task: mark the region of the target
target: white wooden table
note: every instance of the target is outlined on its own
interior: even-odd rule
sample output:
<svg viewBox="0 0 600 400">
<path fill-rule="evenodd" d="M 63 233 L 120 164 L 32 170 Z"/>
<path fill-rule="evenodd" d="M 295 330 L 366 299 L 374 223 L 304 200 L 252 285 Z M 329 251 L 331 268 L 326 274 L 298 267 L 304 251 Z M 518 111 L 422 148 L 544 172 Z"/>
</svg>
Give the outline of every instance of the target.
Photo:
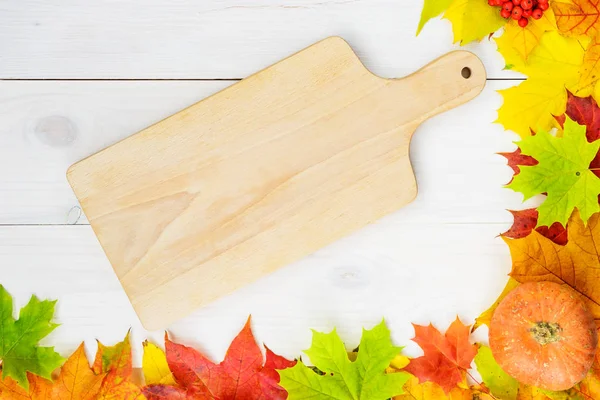
<svg viewBox="0 0 600 400">
<path fill-rule="evenodd" d="M 92 352 L 97 338 L 106 343 L 118 342 L 132 326 L 135 365 L 141 365 L 141 341 L 148 336 L 160 344 L 163 332 L 144 332 L 84 216 L 75 223 L 77 202 L 65 179 L 65 170 L 71 164 L 326 36 L 341 35 L 352 45 L 368 68 L 384 77 L 401 77 L 453 48 L 449 22 L 434 20 L 415 38 L 421 0 L 200 0 L 70 1 L 0 0 L 0 281 L 15 297 L 19 307 L 32 295 L 59 299 L 57 319 L 62 325 L 44 341 L 66 356 L 84 339 Z M 218 361 L 250 313 L 257 338 L 285 356 L 294 357 L 310 345 L 311 328 L 327 331 L 336 326 L 350 347 L 357 343 L 363 326 L 371 326 L 385 317 L 397 343 L 406 346 L 409 354 L 418 354 L 418 348 L 408 340 L 414 335 L 411 323 L 433 323 L 444 329 L 457 314 L 469 323 L 498 296 L 510 267 L 509 250 L 497 236 L 510 225 L 511 215 L 504 210 L 522 208 L 520 196 L 502 187 L 512 174 L 497 152 L 513 150 L 515 135 L 492 123 L 502 99 L 494 90 L 515 85 L 521 77 L 502 69 L 503 63 L 492 42 L 487 41 L 466 47 L 484 59 L 489 79 L 486 89 L 476 100 L 425 122 L 417 131 L 410 151 L 420 190 L 415 202 L 383 220 L 205 308 L 168 328 L 174 339 L 201 349 Z"/>
</svg>

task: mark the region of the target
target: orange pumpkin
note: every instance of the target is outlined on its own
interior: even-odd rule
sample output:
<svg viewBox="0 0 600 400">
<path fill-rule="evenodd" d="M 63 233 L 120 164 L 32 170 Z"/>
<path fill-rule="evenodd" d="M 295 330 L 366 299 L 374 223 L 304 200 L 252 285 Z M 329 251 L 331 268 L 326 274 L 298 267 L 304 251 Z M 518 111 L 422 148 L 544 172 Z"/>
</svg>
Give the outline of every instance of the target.
<svg viewBox="0 0 600 400">
<path fill-rule="evenodd" d="M 593 363 L 598 342 L 597 329 L 594 319 L 577 293 L 567 286 L 549 282 L 529 282 L 518 286 L 505 297 L 494 312 L 490 325 L 489 335 L 490 345 L 494 357 L 503 370 L 522 383 L 548 390 L 558 391 L 570 388 L 583 379 Z"/>
</svg>

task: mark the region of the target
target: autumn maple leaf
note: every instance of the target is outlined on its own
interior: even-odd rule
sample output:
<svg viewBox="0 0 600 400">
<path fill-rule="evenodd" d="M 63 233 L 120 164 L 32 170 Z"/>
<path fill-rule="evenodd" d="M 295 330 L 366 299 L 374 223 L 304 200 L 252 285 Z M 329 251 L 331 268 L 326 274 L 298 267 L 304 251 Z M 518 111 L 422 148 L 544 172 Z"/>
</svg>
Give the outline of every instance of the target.
<svg viewBox="0 0 600 400">
<path fill-rule="evenodd" d="M 320 374 L 299 361 L 294 367 L 279 371 L 281 378 L 281 385 L 289 391 L 289 400 L 303 399 L 358 400 L 384 400 L 402 393 L 404 385 L 410 376 L 404 372 L 386 373 L 386 369 L 402 349 L 393 345 L 389 333 L 384 321 L 370 330 L 364 330 L 354 362 L 350 360 L 344 344 L 335 330 L 327 334 L 313 331 L 313 338 L 311 348 L 305 351 Z"/>
<path fill-rule="evenodd" d="M 173 375 L 169 368 L 165 354 L 160 348 L 146 340 L 143 343 L 143 350 L 144 348 L 142 364 L 143 373 L 146 385 L 176 385 Z"/>
<path fill-rule="evenodd" d="M 600 106 L 599 108 L 596 101 L 592 96 L 584 97 L 578 97 L 569 92 L 568 97 L 565 114 L 580 125 L 585 125 L 586 129 L 586 138 L 590 143 L 600 139 Z M 590 163 L 590 169 L 594 174 L 600 178 L 600 151 Z"/>
<path fill-rule="evenodd" d="M 521 148 L 517 148 L 515 151 L 508 153 L 509 152 L 497 153 L 506 158 L 509 166 L 513 171 L 515 175 L 519 174 L 520 170 L 519 166 L 531 166 L 539 164 L 534 158 L 528 155 L 522 154 Z"/>
<path fill-rule="evenodd" d="M 0 379 L 10 377 L 24 387 L 28 388 L 27 372 L 31 372 L 49 379 L 53 370 L 60 366 L 63 361 L 62 357 L 54 351 L 54 347 L 39 347 L 37 343 L 55 329 L 58 325 L 52 322 L 56 301 L 40 301 L 36 296 L 32 296 L 29 302 L 21 309 L 18 321 L 13 318 L 13 301 L 9 293 L 0 285 L 0 339 L 0 359 L 2 366 L 0 373 Z"/>
<path fill-rule="evenodd" d="M 560 32 L 566 36 L 571 36 L 582 39 L 584 43 L 589 38 L 593 40 L 587 45 L 582 64 L 579 71 L 579 78 L 575 85 L 568 88 L 575 94 L 580 97 L 593 96 L 596 100 L 600 100 L 600 43 L 598 35 L 600 31 L 600 12 L 598 0 L 573 0 L 571 1 L 556 1 L 552 2 L 552 8 L 556 16 L 557 26 Z"/>
<path fill-rule="evenodd" d="M 512 258 L 512 268 L 510 276 L 521 283 L 536 281 L 550 281 L 568 285 L 576 291 L 581 294 L 596 319 L 600 319 L 600 268 L 597 267 L 600 263 L 600 214 L 594 214 L 585 225 L 581 218 L 579 212 L 575 211 L 569 220 L 567 227 L 569 239 L 565 246 L 558 245 L 535 231 L 525 238 L 519 239 L 513 239 L 503 238 L 509 247 Z"/>
<path fill-rule="evenodd" d="M 453 0 L 448 7 L 444 14 L 444 18 L 448 19 L 452 24 L 452 28 L 454 36 L 454 42 L 463 45 L 473 41 L 478 41 L 496 31 L 503 26 L 506 22 L 494 7 L 490 7 L 485 1 L 475 0 Z"/>
<path fill-rule="evenodd" d="M 411 361 L 405 370 L 419 378 L 419 381 L 431 381 L 441 386 L 446 393 L 450 392 L 456 385 L 464 381 L 466 373 L 477 352 L 477 346 L 469 342 L 469 326 L 465 326 L 458 318 L 450 326 L 444 336 L 433 325 L 423 326 L 413 324 L 415 331 L 414 341 L 423 349 L 424 355 Z"/>
<path fill-rule="evenodd" d="M 539 233 L 556 243 L 562 245 L 566 244 L 568 240 L 568 233 L 564 226 L 558 222 L 553 223 L 550 227 L 546 226 L 537 226 L 538 217 L 538 213 L 537 209 L 532 208 L 518 211 L 508 210 L 513 216 L 513 224 L 502 236 L 515 239 L 526 237 L 535 229 Z"/>
<path fill-rule="evenodd" d="M 418 378 L 412 376 L 404 386 L 405 393 L 394 397 L 393 400 L 413 400 L 417 399 L 422 400 L 446 400 L 449 398 L 440 386 L 433 382 L 428 381 L 420 383 Z"/>
<path fill-rule="evenodd" d="M 598 37 L 594 37 L 591 43 L 586 48 L 582 66 L 580 67 L 579 78 L 576 84 L 570 87 L 570 90 L 577 96 L 582 97 L 593 96 L 596 100 L 600 99 L 600 43 Z"/>
<path fill-rule="evenodd" d="M 140 400 L 144 398 L 139 387 L 131 382 L 131 350 L 128 339 L 112 347 L 106 347 L 100 344 L 94 368 L 90 367 L 86 357 L 83 342 L 78 348 L 68 359 L 62 367 L 56 380 L 51 381 L 35 375 L 28 373 L 29 391 L 18 386 L 14 380 L 9 377 L 0 382 L 0 392 L 2 400 L 51 400 L 66 399 L 89 400 Z"/>
<path fill-rule="evenodd" d="M 590 142 L 600 139 L 600 108 L 592 96 L 584 97 L 578 97 L 569 92 L 566 108 L 566 115 L 579 124 L 586 126 L 586 139 Z"/>
<path fill-rule="evenodd" d="M 423 27 L 428 21 L 444 12 L 443 16 L 451 22 L 454 35 L 454 43 L 460 43 L 463 45 L 473 41 L 478 41 L 494 32 L 503 26 L 507 22 L 499 14 L 495 8 L 491 7 L 485 2 L 478 0 L 425 0 L 417 30 L 417 36 Z"/>
<path fill-rule="evenodd" d="M 17 383 L 14 379 L 7 377 L 0 381 L 0 398 L 3 400 L 51 400 L 55 399 L 53 391 L 53 386 L 52 382 L 46 379 L 28 372 L 27 371 L 28 390 L 25 389 Z"/>
<path fill-rule="evenodd" d="M 547 197 L 538 209 L 538 226 L 551 226 L 555 221 L 565 225 L 569 217 L 575 208 L 579 210 L 585 222 L 592 214 L 599 211 L 598 196 L 600 192 L 600 180 L 590 169 L 589 164 L 596 156 L 600 147 L 600 140 L 589 144 L 586 138 L 584 127 L 567 118 L 565 122 L 563 136 L 557 137 L 541 130 L 534 136 L 530 136 L 517 143 L 523 153 L 533 157 L 540 163 L 534 166 L 522 167 L 520 172 L 507 187 L 523 194 L 525 200 L 542 193 L 547 193 Z"/>
<path fill-rule="evenodd" d="M 405 393 L 394 397 L 393 400 L 475 400 L 499 400 L 487 393 L 485 388 L 477 385 L 469 386 L 463 385 L 454 387 L 449 393 L 445 393 L 441 386 L 433 382 L 429 381 L 420 383 L 418 378 L 413 376 L 404 386 Z"/>
<path fill-rule="evenodd" d="M 598 0 L 571 0 L 567 2 L 553 1 L 552 8 L 556 17 L 557 26 L 561 33 L 568 36 L 583 37 L 588 37 L 592 38 L 598 35 L 600 27 L 600 10 Z"/>
<path fill-rule="evenodd" d="M 515 19 L 509 19 L 504 27 L 504 31 L 501 37 L 496 39 L 497 44 L 502 47 L 502 53 L 511 52 L 509 53 L 518 54 L 523 61 L 527 61 L 530 55 L 539 44 L 544 33 L 556 29 L 556 21 L 553 12 L 549 8 L 540 19 L 530 19 L 528 24 L 522 28 Z"/>
<path fill-rule="evenodd" d="M 600 354 L 597 350 L 594 362 L 590 370 L 585 378 L 578 385 L 578 391 L 582 394 L 585 399 L 600 399 Z"/>
<path fill-rule="evenodd" d="M 578 83 L 580 76 L 580 70 L 583 63 L 584 51 L 580 43 L 576 39 L 562 37 L 557 31 L 550 31 L 543 34 L 538 45 L 528 54 L 528 59 L 524 61 L 522 55 L 513 48 L 514 44 L 510 37 L 504 35 L 496 39 L 498 50 L 503 56 L 507 65 L 512 69 L 527 75 L 528 79 L 522 82 L 517 86 L 499 91 L 504 101 L 498 112 L 498 118 L 496 122 L 501 123 L 507 129 L 515 132 L 524 138 L 531 135 L 531 130 L 537 131 L 542 130 L 546 131 L 559 126 L 554 116 L 563 115 L 566 109 L 567 95 L 565 88 L 569 89 Z"/>
<path fill-rule="evenodd" d="M 516 400 L 585 400 L 588 398 L 581 396 L 581 392 L 575 388 L 568 390 L 556 392 L 547 391 L 542 389 L 531 386 L 520 384 Z M 594 398 L 590 398 L 590 400 L 596 399 Z"/>
<path fill-rule="evenodd" d="M 266 361 L 263 366 L 263 356 L 254 338 L 249 319 L 244 327 L 232 342 L 223 361 L 219 364 L 213 363 L 203 355 L 194 349 L 172 342 L 165 336 L 166 361 L 177 385 L 153 384 L 144 388 L 144 394 L 148 400 L 167 399 L 285 399 L 287 395 L 286 391 L 278 384 L 279 376 L 275 369 L 279 368 L 284 369 L 293 366 L 295 362 L 286 360 L 267 349 Z"/>
<path fill-rule="evenodd" d="M 444 12 L 452 2 L 454 0 L 424 0 L 424 3 L 419 22 L 416 34 L 418 35 L 426 23 L 431 19 L 438 16 Z"/>
<path fill-rule="evenodd" d="M 141 389 L 135 384 L 131 380 L 133 369 L 132 362 L 130 338 L 129 332 L 123 341 L 113 346 L 106 346 L 98 341 L 98 348 L 92 368 L 95 374 L 106 374 L 98 391 L 98 400 L 140 400 L 144 398 Z"/>
<path fill-rule="evenodd" d="M 106 376 L 106 373 L 95 374 L 90 367 L 85 352 L 83 342 L 74 353 L 69 358 L 62 367 L 58 378 L 53 388 L 53 393 L 57 399 L 64 398 L 86 400 L 95 400 L 102 383 Z"/>
<path fill-rule="evenodd" d="M 515 399 L 517 395 L 519 387 L 519 382 L 502 370 L 495 360 L 490 348 L 482 345 L 478 350 L 474 360 L 478 371 L 484 383 L 491 393 L 494 396 L 499 399 Z"/>
</svg>

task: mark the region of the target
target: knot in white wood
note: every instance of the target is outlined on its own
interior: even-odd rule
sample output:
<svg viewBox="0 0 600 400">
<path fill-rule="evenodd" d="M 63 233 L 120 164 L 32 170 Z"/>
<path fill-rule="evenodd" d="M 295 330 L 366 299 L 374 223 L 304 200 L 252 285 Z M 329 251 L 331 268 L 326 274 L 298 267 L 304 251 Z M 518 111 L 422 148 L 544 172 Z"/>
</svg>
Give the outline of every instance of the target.
<svg viewBox="0 0 600 400">
<path fill-rule="evenodd" d="M 75 141 L 77 134 L 77 126 L 68 118 L 63 116 L 53 115 L 40 118 L 34 126 L 33 129 L 35 137 L 43 144 L 54 147 L 65 147 L 70 145 Z"/>
<path fill-rule="evenodd" d="M 355 266 L 340 266 L 333 269 L 330 276 L 332 285 L 344 289 L 360 289 L 368 287 L 371 282 L 371 277 L 368 269 Z"/>
</svg>

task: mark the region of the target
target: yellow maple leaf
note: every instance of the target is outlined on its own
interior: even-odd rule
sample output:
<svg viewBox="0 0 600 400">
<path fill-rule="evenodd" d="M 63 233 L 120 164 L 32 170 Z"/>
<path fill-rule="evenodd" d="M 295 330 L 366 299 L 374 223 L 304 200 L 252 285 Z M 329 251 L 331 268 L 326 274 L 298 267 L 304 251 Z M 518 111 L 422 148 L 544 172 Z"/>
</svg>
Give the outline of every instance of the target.
<svg viewBox="0 0 600 400">
<path fill-rule="evenodd" d="M 171 371 L 170 371 L 164 351 L 155 345 L 146 341 L 143 344 L 144 351 L 143 355 L 142 366 L 146 385 L 158 384 L 165 385 L 174 385 L 176 384 Z"/>
<path fill-rule="evenodd" d="M 550 391 L 531 386 L 520 384 L 516 399 L 517 400 L 586 400 L 585 393 L 578 388 L 579 385 L 567 390 L 561 391 Z M 589 399 L 597 399 L 593 397 Z"/>
<path fill-rule="evenodd" d="M 504 32 L 500 37 L 495 39 L 499 47 L 512 47 L 517 54 L 524 60 L 527 60 L 532 51 L 538 46 L 544 33 L 556 29 L 556 22 L 553 13 L 548 9 L 540 20 L 531 19 L 528 25 L 524 27 L 519 26 L 518 22 L 512 19 L 505 25 Z"/>
<path fill-rule="evenodd" d="M 579 70 L 583 62 L 584 49 L 576 39 L 562 37 L 557 31 L 550 31 L 543 34 L 539 44 L 533 50 L 525 62 L 513 47 L 506 45 L 504 41 L 499 41 L 499 50 L 503 55 L 506 61 L 513 69 L 525 74 L 529 78 L 517 86 L 499 91 L 505 101 L 498 111 L 498 118 L 496 122 L 501 123 L 506 129 L 513 130 L 522 137 L 530 136 L 532 128 L 535 132 L 541 129 L 547 131 L 559 126 L 554 117 L 565 113 L 567 97 L 566 90 L 574 86 L 579 81 Z"/>
<path fill-rule="evenodd" d="M 560 32 L 566 36 L 595 38 L 598 34 L 600 29 L 600 17 L 599 0 L 573 0 L 569 2 L 564 2 L 556 1 L 552 2 L 552 8 L 556 17 L 557 25 Z"/>
<path fill-rule="evenodd" d="M 595 38 L 587 47 L 584 55 L 583 62 L 579 73 L 580 77 L 577 83 L 569 89 L 573 92 L 572 93 L 579 97 L 584 97 L 593 96 L 596 101 L 600 101 L 600 87 L 599 83 L 600 77 L 600 42 L 598 38 Z"/>
<path fill-rule="evenodd" d="M 500 303 L 508 293 L 518 286 L 519 282 L 512 278 L 509 278 L 508 282 L 498 298 L 491 306 L 478 317 L 476 318 L 475 323 L 472 328 L 472 332 L 473 331 L 483 325 L 487 325 L 489 327 L 490 322 L 494 312 Z"/>
<path fill-rule="evenodd" d="M 579 392 L 584 395 L 585 398 L 596 399 L 600 399 L 600 355 L 597 350 L 596 356 L 592 367 L 583 381 L 579 383 Z"/>
<path fill-rule="evenodd" d="M 452 24 L 455 43 L 459 42 L 463 45 L 473 41 L 478 41 L 499 29 L 507 22 L 500 15 L 497 8 L 489 6 L 486 1 L 480 0 L 454 0 L 447 9 L 444 14 L 444 18 L 448 19 Z"/>
<path fill-rule="evenodd" d="M 585 226 L 577 209 L 570 218 L 567 227 L 569 240 L 565 246 L 558 245 L 535 231 L 526 237 L 521 239 L 502 238 L 508 244 L 512 258 L 512 268 L 510 276 L 521 283 L 536 281 L 549 281 L 568 285 L 579 293 L 596 319 L 600 319 L 600 263 L 600 213 L 593 214 Z"/>
<path fill-rule="evenodd" d="M 404 386 L 405 393 L 402 394 L 393 398 L 395 400 L 448 400 L 448 397 L 440 386 L 432 382 L 428 381 L 419 384 L 419 379 L 413 376 Z"/>
<path fill-rule="evenodd" d="M 553 400 L 547 396 L 544 392 L 537 388 L 527 385 L 521 384 L 517 396 L 517 400 Z"/>
<path fill-rule="evenodd" d="M 404 394 L 393 397 L 393 400 L 471 400 L 475 399 L 482 400 L 493 400 L 494 398 L 484 389 L 477 385 L 469 386 L 465 383 L 461 384 L 454 388 L 447 394 L 444 391 L 441 386 L 431 381 L 427 381 L 420 383 L 418 378 L 413 376 L 404 386 Z"/>
<path fill-rule="evenodd" d="M 522 60 L 514 60 L 514 69 L 526 75 L 530 78 L 547 78 L 558 79 L 567 86 L 571 85 L 577 81 L 579 69 L 583 62 L 584 49 L 578 40 L 570 38 L 565 38 L 556 31 L 549 31 L 543 34 L 539 44 L 531 53 L 526 62 Z"/>
<path fill-rule="evenodd" d="M 505 129 L 514 131 L 522 137 L 531 136 L 531 129 L 547 131 L 559 126 L 553 115 L 562 115 L 566 109 L 567 94 L 564 86 L 559 82 L 550 79 L 538 80 L 529 79 L 514 87 L 499 91 L 504 101 L 498 112 L 498 118 L 496 122 L 501 123 Z"/>
<path fill-rule="evenodd" d="M 473 399 L 482 400 L 498 400 L 490 394 L 486 390 L 476 385 L 469 387 L 457 387 L 452 390 L 449 395 L 449 400 L 475 400 Z"/>
</svg>

